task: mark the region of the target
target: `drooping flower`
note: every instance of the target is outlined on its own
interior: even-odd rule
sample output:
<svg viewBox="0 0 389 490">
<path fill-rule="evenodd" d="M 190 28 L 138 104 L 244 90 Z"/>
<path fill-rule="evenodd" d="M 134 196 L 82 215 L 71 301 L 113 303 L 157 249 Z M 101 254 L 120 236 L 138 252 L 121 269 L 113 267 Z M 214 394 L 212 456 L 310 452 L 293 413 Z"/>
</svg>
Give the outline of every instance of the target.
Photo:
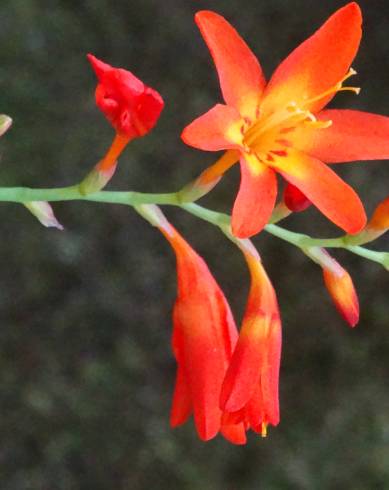
<svg viewBox="0 0 389 490">
<path fill-rule="evenodd" d="M 214 12 L 204 11 L 197 13 L 195 18 L 215 63 L 225 104 L 218 104 L 184 129 L 181 137 L 189 145 L 208 151 L 228 150 L 225 156 L 202 174 L 195 184 L 201 188 L 202 180 L 212 180 L 216 184 L 222 173 L 239 160 L 241 171 L 241 182 L 232 213 L 232 230 L 237 237 L 247 237 L 259 232 L 268 221 L 274 206 L 277 191 L 276 172 L 297 188 L 329 219 L 350 234 L 358 233 L 366 224 L 366 216 L 362 203 L 352 188 L 341 179 L 323 162 L 333 163 L 357 160 L 389 158 L 389 118 L 359 111 L 341 110 L 322 110 L 337 92 L 345 90 L 360 92 L 356 87 L 343 87 L 343 82 L 356 72 L 349 67 L 358 49 L 361 36 L 361 13 L 357 4 L 353 2 L 335 12 L 320 29 L 298 47 L 280 64 L 267 85 L 258 61 L 247 45 L 232 26 L 222 17 Z"/>
<path fill-rule="evenodd" d="M 221 406 L 225 412 L 223 420 L 236 423 L 243 422 L 246 428 L 251 428 L 265 437 L 268 423 L 275 426 L 279 423 L 279 404 L 278 393 L 281 346 L 281 324 L 276 294 L 263 266 L 256 250 L 250 243 L 241 241 L 241 247 L 246 259 L 251 275 L 251 287 L 238 341 L 225 377 L 221 393 Z"/>
<path fill-rule="evenodd" d="M 110 179 L 115 171 L 118 158 L 131 139 L 144 136 L 154 127 L 164 106 L 163 100 L 159 93 L 146 85 L 129 71 L 111 66 L 88 53 L 88 59 L 98 79 L 95 95 L 96 104 L 117 132 L 110 148 L 104 157 L 86 178 L 81 185 L 81 190 L 85 193 L 95 192 L 103 188 Z"/>
<path fill-rule="evenodd" d="M 358 298 L 351 276 L 324 248 L 318 247 L 311 247 L 306 253 L 318 264 L 322 267 L 324 283 L 339 313 L 351 327 L 355 327 L 359 320 L 359 303 Z"/>
<path fill-rule="evenodd" d="M 173 350 L 177 363 L 176 382 L 171 413 L 171 424 L 174 428 L 184 423 L 193 412 L 195 424 L 199 437 L 203 440 L 213 439 L 219 432 L 227 439 L 236 444 L 246 443 L 245 429 L 242 423 L 225 423 L 222 419 L 223 414 L 219 405 L 220 391 L 238 335 L 235 323 L 228 303 L 222 291 L 204 261 L 172 226 L 155 206 L 148 205 L 137 208 L 151 223 L 159 228 L 171 245 L 176 255 L 177 263 L 177 297 L 173 313 Z"/>
</svg>

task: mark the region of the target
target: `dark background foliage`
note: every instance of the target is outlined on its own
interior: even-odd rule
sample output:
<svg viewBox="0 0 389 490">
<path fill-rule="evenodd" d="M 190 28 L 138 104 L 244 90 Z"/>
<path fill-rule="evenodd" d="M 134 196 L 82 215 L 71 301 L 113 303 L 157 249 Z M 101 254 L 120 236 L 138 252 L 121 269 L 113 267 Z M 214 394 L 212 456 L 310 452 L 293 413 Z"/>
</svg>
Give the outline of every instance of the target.
<svg viewBox="0 0 389 490">
<path fill-rule="evenodd" d="M 173 255 L 159 234 L 126 207 L 74 202 L 55 204 L 55 212 L 67 231 L 45 230 L 20 206 L 4 203 L 0 208 L 1 229 L 0 280 L 0 489 L 5 490 L 140 490 L 152 488 L 196 490 L 383 489 L 389 488 L 389 307 L 388 302 L 389 276 L 381 267 L 340 251 L 335 254 L 350 271 L 359 290 L 362 312 L 359 328 L 351 330 L 340 320 L 323 287 L 320 270 L 297 250 L 263 233 L 255 239 L 279 294 L 284 323 L 284 343 L 281 378 L 282 423 L 264 440 L 252 435 L 246 447 L 233 447 L 220 438 L 205 444 L 198 440 L 191 423 L 172 432 L 167 424 L 175 367 L 170 350 L 171 308 L 175 293 L 175 268 Z M 94 105 L 95 78 L 84 56 L 89 51 L 114 65 L 127 67 L 163 94 L 167 105 L 157 128 L 147 137 L 130 144 L 110 188 L 158 192 L 176 190 L 212 162 L 213 155 L 187 148 L 179 139 L 181 128 L 221 98 L 210 57 L 193 22 L 194 11 L 208 7 L 225 15 L 243 35 L 260 59 L 268 76 L 286 54 L 316 29 L 343 1 L 296 0 L 164 0 L 49 0 L 2 0 L 0 7 L 0 61 L 1 111 L 14 117 L 14 126 L 1 141 L 0 184 L 40 187 L 68 185 L 80 180 L 108 148 L 113 132 Z M 362 0 L 366 28 L 360 52 L 353 66 L 360 72 L 355 79 L 363 89 L 359 98 L 349 93 L 337 95 L 336 104 L 389 115 L 389 3 L 383 0 Z M 170 218 L 207 260 L 240 319 L 249 283 L 241 254 L 212 227 L 174 209 L 166 209 Z M 369 211 L 388 194 L 388 163 L 376 162 L 338 166 L 339 173 L 357 188 Z M 339 233 L 312 209 L 287 221 L 286 226 L 322 237 Z M 235 168 L 204 202 L 218 209 L 229 209 L 239 176 Z M 388 248 L 388 239 L 376 243 L 380 249 Z"/>
</svg>

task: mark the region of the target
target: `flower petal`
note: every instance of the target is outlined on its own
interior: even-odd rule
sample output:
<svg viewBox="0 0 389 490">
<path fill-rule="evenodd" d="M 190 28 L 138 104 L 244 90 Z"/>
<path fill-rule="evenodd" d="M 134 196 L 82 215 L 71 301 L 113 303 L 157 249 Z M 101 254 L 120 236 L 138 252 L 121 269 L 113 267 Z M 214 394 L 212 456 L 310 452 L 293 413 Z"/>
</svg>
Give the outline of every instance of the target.
<svg viewBox="0 0 389 490">
<path fill-rule="evenodd" d="M 274 161 L 268 164 L 280 172 L 286 180 L 295 186 L 329 219 L 348 233 L 353 234 L 357 233 L 362 230 L 366 223 L 366 215 L 362 204 L 358 196 L 353 189 L 338 176 L 327 166 L 323 162 L 296 150 L 290 149 L 286 157 L 274 156 Z"/>
<path fill-rule="evenodd" d="M 268 222 L 274 207 L 277 191 L 277 181 L 276 176 L 273 170 L 260 162 L 254 155 L 245 154 L 240 160 L 241 166 L 241 179 L 239 191 L 234 204 L 232 214 L 232 231 L 235 236 L 241 238 L 247 238 L 261 231 Z"/>
<path fill-rule="evenodd" d="M 243 423 L 239 423 L 232 425 L 222 425 L 220 431 L 224 438 L 230 442 L 234 444 L 241 445 L 246 444 L 247 440 L 244 425 Z"/>
<path fill-rule="evenodd" d="M 325 106 L 334 95 L 333 93 L 307 105 L 307 100 L 316 97 L 335 86 L 346 74 L 355 56 L 359 46 L 361 35 L 361 24 L 362 20 L 360 7 L 353 1 L 337 11 L 325 22 L 323 26 L 291 53 L 279 66 L 273 75 L 263 95 L 262 111 L 268 113 L 293 101 L 301 108 L 316 112 Z"/>
<path fill-rule="evenodd" d="M 238 112 L 234 108 L 221 104 L 217 104 L 207 112 L 196 119 L 183 130 L 181 137 L 185 143 L 196 148 L 209 151 L 216 151 L 226 149 L 240 148 L 243 136 L 241 130 L 243 122 Z"/>
<path fill-rule="evenodd" d="M 172 405 L 170 417 L 170 423 L 172 427 L 176 427 L 186 422 L 192 412 L 192 405 L 190 393 L 189 388 L 187 385 L 182 367 L 178 366 L 177 370 L 176 381 L 174 392 Z"/>
<path fill-rule="evenodd" d="M 297 128 L 295 132 L 290 135 L 294 145 L 305 152 L 328 163 L 335 163 L 359 160 L 389 159 L 389 118 L 381 115 L 352 110 L 324 110 L 318 114 L 317 118 L 321 120 L 332 120 L 332 125 L 325 129 L 319 129 Z"/>
<path fill-rule="evenodd" d="M 270 322 L 270 317 L 266 316 L 264 312 L 262 312 L 244 320 L 237 345 L 223 383 L 220 399 L 220 404 L 223 409 L 229 412 L 235 412 L 243 408 L 253 395 L 261 377 L 261 367 L 266 357 L 266 336 Z"/>
<path fill-rule="evenodd" d="M 245 42 L 236 31 L 222 16 L 210 11 L 199 11 L 195 17 L 196 22 L 213 58 L 217 70 L 224 99 L 227 104 L 235 108 L 245 117 L 254 118 L 259 105 L 260 98 L 265 85 L 264 75 L 257 59 Z"/>
<path fill-rule="evenodd" d="M 227 360 L 216 335 L 220 327 L 219 323 L 220 319 L 215 316 L 207 297 L 196 294 L 196 300 L 182 302 L 177 300 L 174 311 L 175 327 L 180 332 L 181 340 L 180 354 L 176 362 L 184 368 L 185 374 L 191 393 L 195 423 L 199 437 L 203 440 L 212 439 L 220 429 L 222 412 L 219 407 L 219 393 L 226 367 Z"/>
<path fill-rule="evenodd" d="M 273 317 L 267 341 L 267 348 L 266 355 L 267 363 L 261 374 L 261 383 L 263 403 L 265 408 L 265 418 L 264 422 L 270 423 L 274 426 L 278 424 L 280 419 L 279 410 L 279 373 L 281 356 L 282 336 L 280 317 Z"/>
<path fill-rule="evenodd" d="M 245 257 L 250 270 L 251 284 L 248 301 L 243 320 L 241 332 L 222 386 L 220 401 L 221 407 L 227 412 L 236 412 L 245 407 L 246 415 L 251 426 L 256 426 L 262 422 L 278 423 L 279 418 L 278 401 L 278 381 L 281 347 L 281 325 L 275 292 L 257 253 L 252 247 L 248 247 L 242 244 Z"/>
</svg>

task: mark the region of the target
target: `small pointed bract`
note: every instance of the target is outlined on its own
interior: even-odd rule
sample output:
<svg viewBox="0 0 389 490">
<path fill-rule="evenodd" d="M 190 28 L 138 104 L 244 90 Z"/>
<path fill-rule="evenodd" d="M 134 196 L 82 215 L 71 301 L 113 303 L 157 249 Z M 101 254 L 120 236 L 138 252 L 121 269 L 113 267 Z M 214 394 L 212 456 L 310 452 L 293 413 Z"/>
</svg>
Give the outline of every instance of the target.
<svg viewBox="0 0 389 490">
<path fill-rule="evenodd" d="M 51 206 L 48 202 L 44 201 L 31 201 L 23 203 L 26 208 L 36 217 L 43 226 L 48 227 L 53 227 L 58 229 L 62 231 L 64 228 L 58 221 L 55 216 L 53 210 Z"/>
</svg>

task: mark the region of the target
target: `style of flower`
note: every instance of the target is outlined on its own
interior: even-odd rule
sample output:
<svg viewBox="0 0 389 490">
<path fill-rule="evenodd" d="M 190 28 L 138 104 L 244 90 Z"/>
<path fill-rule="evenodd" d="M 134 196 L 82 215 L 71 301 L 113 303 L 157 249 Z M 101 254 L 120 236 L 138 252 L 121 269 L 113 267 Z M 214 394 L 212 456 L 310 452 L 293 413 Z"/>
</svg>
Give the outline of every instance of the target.
<svg viewBox="0 0 389 490">
<path fill-rule="evenodd" d="M 186 422 L 193 412 L 195 425 L 200 438 L 205 441 L 214 438 L 219 432 L 228 440 L 236 444 L 242 444 L 246 442 L 245 428 L 243 423 L 237 423 L 223 420 L 223 413 L 219 406 L 220 391 L 238 336 L 236 326 L 228 303 L 222 291 L 203 260 L 180 235 L 155 206 L 149 205 L 138 207 L 138 211 L 147 215 L 147 219 L 160 229 L 173 248 L 177 258 L 177 297 L 173 313 L 173 350 L 177 363 L 177 374 L 170 419 L 172 427 L 176 427 Z"/>
<path fill-rule="evenodd" d="M 238 341 L 223 383 L 220 402 L 224 412 L 223 419 L 225 423 L 236 423 L 243 422 L 246 429 L 250 428 L 266 437 L 268 423 L 275 426 L 279 423 L 279 405 L 278 392 L 281 349 L 281 324 L 276 294 L 263 266 L 257 252 L 250 242 L 242 241 L 241 246 L 251 273 L 251 287 Z"/>
<path fill-rule="evenodd" d="M 95 95 L 96 104 L 117 132 L 110 148 L 104 157 L 86 178 L 81 185 L 81 190 L 85 193 L 95 192 L 103 188 L 110 179 L 115 171 L 118 158 L 131 139 L 144 136 L 154 127 L 164 106 L 163 100 L 157 91 L 147 86 L 129 71 L 119 68 L 115 68 L 97 58 L 91 54 L 87 54 L 88 59 L 98 79 Z"/>
<path fill-rule="evenodd" d="M 335 12 L 322 27 L 290 54 L 278 67 L 267 85 L 258 61 L 247 45 L 232 26 L 222 17 L 214 12 L 204 11 L 197 13 L 195 18 L 215 63 L 225 104 L 218 104 L 187 126 L 182 133 L 184 143 L 208 151 L 229 150 L 222 158 L 200 176 L 195 185 L 210 187 L 210 181 L 216 183 L 222 174 L 233 164 L 240 160 L 241 184 L 232 210 L 232 229 L 236 237 L 248 237 L 258 232 L 267 224 L 275 204 L 277 189 L 276 172 L 297 188 L 329 219 L 350 234 L 358 233 L 365 226 L 366 216 L 362 203 L 353 189 L 341 179 L 325 163 L 336 163 L 357 160 L 382 159 L 389 157 L 389 118 L 359 111 L 323 109 L 337 92 L 347 90 L 359 93 L 359 88 L 343 86 L 343 82 L 356 72 L 350 66 L 360 44 L 362 19 L 359 6 L 354 1 Z"/>
</svg>

